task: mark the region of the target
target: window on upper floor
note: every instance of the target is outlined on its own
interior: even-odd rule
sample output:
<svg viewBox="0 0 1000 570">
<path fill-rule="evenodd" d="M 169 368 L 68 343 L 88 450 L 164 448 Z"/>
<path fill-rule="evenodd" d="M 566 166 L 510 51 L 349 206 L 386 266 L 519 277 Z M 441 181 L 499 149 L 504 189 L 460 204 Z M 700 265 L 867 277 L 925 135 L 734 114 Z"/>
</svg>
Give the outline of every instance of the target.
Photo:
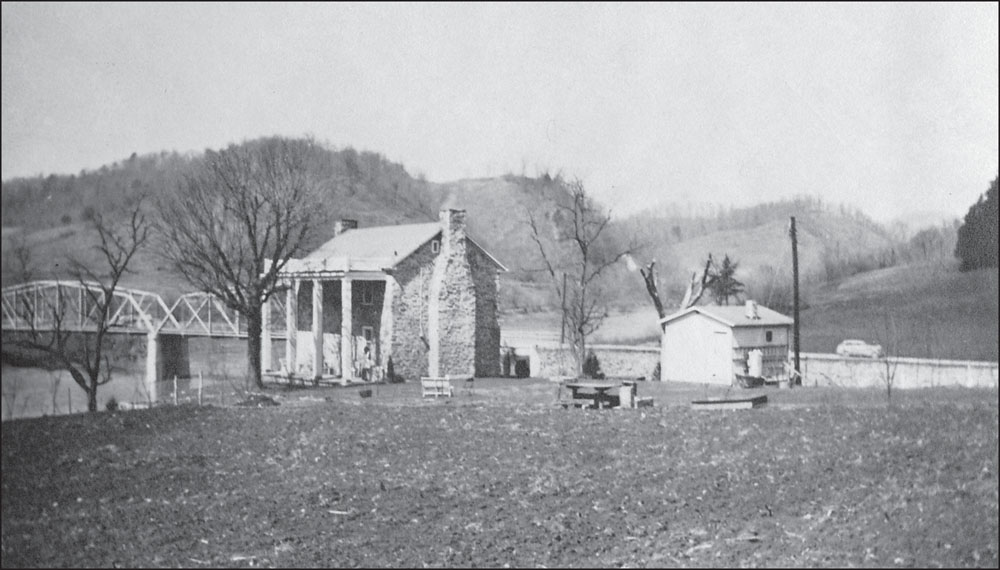
<svg viewBox="0 0 1000 570">
<path fill-rule="evenodd" d="M 432 253 L 438 253 L 440 250 L 440 241 L 438 240 L 433 240 L 431 243 L 431 247 Z"/>
<path fill-rule="evenodd" d="M 772 342 L 773 338 L 773 332 L 769 330 L 765 332 L 765 338 L 766 342 Z"/>
</svg>

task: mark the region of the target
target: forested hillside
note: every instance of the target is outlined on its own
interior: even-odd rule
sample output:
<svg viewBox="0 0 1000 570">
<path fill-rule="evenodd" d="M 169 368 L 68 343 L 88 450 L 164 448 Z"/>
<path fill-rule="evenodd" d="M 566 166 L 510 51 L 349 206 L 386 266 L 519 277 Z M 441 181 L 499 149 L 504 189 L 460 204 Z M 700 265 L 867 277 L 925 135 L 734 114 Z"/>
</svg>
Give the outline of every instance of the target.
<svg viewBox="0 0 1000 570">
<path fill-rule="evenodd" d="M 698 209 L 675 205 L 613 220 L 607 232 L 609 249 L 639 246 L 632 260 L 640 265 L 656 259 L 666 304 L 678 301 L 688 277 L 711 254 L 719 260 L 726 254 L 740 265 L 736 276 L 747 285 L 746 295 L 781 310 L 790 304 L 791 271 L 790 244 L 787 233 L 789 217 L 796 216 L 800 239 L 799 252 L 804 283 L 817 284 L 916 260 L 951 259 L 955 241 L 954 226 L 928 227 L 905 243 L 857 210 L 808 197 L 739 208 Z M 357 219 L 361 226 L 435 221 L 442 206 L 467 209 L 470 234 L 509 268 L 503 279 L 501 306 L 504 311 L 530 311 L 553 307 L 553 286 L 527 225 L 529 211 L 536 214 L 546 234 L 554 234 L 553 218 L 568 196 L 562 178 L 512 176 L 435 183 L 410 175 L 402 164 L 393 163 L 378 153 L 318 146 L 322 155 L 314 163 L 324 191 L 325 216 L 331 221 L 340 218 Z M 12 264 L 14 248 L 31 251 L 32 278 L 66 277 L 66 258 L 96 261 L 90 248 L 95 238 L 88 224 L 96 213 L 113 218 L 145 196 L 145 206 L 153 208 L 157 197 L 169 195 L 202 158 L 202 154 L 163 153 L 131 157 L 101 168 L 76 174 L 16 179 L 2 182 L 2 208 L 5 285 L 21 278 Z M 155 254 L 155 243 L 134 264 L 135 273 L 127 277 L 126 284 L 172 295 L 190 289 Z M 623 262 L 612 268 L 600 285 L 616 307 L 627 307 L 649 303 L 637 267 Z M 332 236 L 332 223 L 325 225 L 305 248 L 311 248 Z"/>
</svg>

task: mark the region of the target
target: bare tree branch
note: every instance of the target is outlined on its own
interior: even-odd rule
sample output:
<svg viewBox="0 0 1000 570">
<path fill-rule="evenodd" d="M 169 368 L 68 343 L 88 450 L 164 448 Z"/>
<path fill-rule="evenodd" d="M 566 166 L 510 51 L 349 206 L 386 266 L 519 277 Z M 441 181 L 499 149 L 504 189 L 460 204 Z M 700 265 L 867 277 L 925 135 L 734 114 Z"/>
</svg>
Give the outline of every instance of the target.
<svg viewBox="0 0 1000 570">
<path fill-rule="evenodd" d="M 26 338 L 19 338 L 15 344 L 23 348 L 41 352 L 70 374 L 73 379 L 88 395 L 88 411 L 96 413 L 98 387 L 111 381 L 111 360 L 105 352 L 106 334 L 114 324 L 111 320 L 116 291 L 134 256 L 147 243 L 149 233 L 140 198 L 122 229 L 117 229 L 100 214 L 91 221 L 98 235 L 98 243 L 94 248 L 102 255 L 101 266 L 108 271 L 103 275 L 76 259 L 69 260 L 72 272 L 82 291 L 86 291 L 86 298 L 91 309 L 87 311 L 87 323 L 77 323 L 84 330 L 76 334 L 67 320 L 67 303 L 58 280 L 54 290 L 55 300 L 44 298 L 33 305 L 26 299 L 21 300 L 30 325 Z M 39 319 L 51 319 L 45 327 L 38 326 Z M 40 315 L 38 302 L 45 304 Z M 83 316 L 84 306 L 77 308 Z M 90 326 L 92 330 L 86 330 L 85 324 Z"/>
<path fill-rule="evenodd" d="M 526 211 L 530 231 L 530 236 L 537 246 L 561 307 L 563 320 L 568 326 L 578 374 L 582 374 L 586 351 L 587 338 L 599 329 L 608 313 L 606 300 L 597 287 L 600 278 L 606 270 L 634 252 L 636 248 L 634 243 L 623 249 L 617 248 L 610 253 L 600 251 L 611 243 L 605 233 L 611 216 L 594 204 L 578 179 L 566 185 L 570 200 L 557 203 L 552 219 L 555 234 L 551 240 L 546 239 L 534 212 Z M 558 267 L 565 267 L 562 271 L 566 278 L 560 278 Z"/>
<path fill-rule="evenodd" d="M 315 228 L 322 222 L 318 183 L 311 173 L 311 164 L 322 151 L 313 141 L 272 138 L 231 146 L 219 152 L 208 152 L 201 169 L 184 180 L 175 199 L 161 203 L 157 229 L 163 236 L 161 253 L 194 287 L 218 296 L 226 305 L 247 318 L 249 338 L 248 380 L 262 387 L 260 362 L 262 306 L 280 287 L 278 276 L 289 260 L 299 253 Z"/>
</svg>

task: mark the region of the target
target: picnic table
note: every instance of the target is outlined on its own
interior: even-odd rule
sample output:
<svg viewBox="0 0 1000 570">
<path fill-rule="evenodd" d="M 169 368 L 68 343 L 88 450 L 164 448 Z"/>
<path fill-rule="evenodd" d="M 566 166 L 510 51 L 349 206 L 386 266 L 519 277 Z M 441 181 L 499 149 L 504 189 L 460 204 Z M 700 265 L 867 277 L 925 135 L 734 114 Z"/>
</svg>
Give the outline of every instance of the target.
<svg viewBox="0 0 1000 570">
<path fill-rule="evenodd" d="M 560 388 L 565 387 L 569 389 L 572 396 L 568 399 L 557 397 L 557 404 L 565 408 L 572 406 L 596 409 L 605 407 L 618 408 L 644 408 L 653 406 L 653 397 L 637 397 L 637 384 L 636 380 L 627 379 L 619 381 L 597 380 L 571 380 L 560 382 Z"/>
</svg>

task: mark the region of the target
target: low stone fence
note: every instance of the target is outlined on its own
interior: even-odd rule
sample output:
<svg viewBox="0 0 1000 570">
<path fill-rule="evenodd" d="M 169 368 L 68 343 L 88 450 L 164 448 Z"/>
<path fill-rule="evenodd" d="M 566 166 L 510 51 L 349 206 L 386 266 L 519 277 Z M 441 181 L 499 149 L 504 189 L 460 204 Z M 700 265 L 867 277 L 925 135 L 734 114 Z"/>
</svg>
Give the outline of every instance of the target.
<svg viewBox="0 0 1000 570">
<path fill-rule="evenodd" d="M 588 351 L 593 350 L 600 364 L 602 372 L 608 377 L 644 377 L 648 380 L 652 378 L 655 366 L 659 362 L 660 350 L 657 346 L 641 347 L 622 345 L 590 345 Z M 547 377 L 562 377 L 575 375 L 576 365 L 571 351 L 567 346 L 551 345 L 536 345 L 534 350 L 538 358 L 538 365 L 532 367 L 532 376 Z"/>
<path fill-rule="evenodd" d="M 800 367 L 803 377 L 802 386 L 874 387 L 883 386 L 888 364 L 890 373 L 894 372 L 893 387 L 902 389 L 944 386 L 983 387 L 998 388 L 998 362 L 919 359 L 905 357 L 881 359 L 849 358 L 831 354 L 805 353 L 800 355 Z"/>
<path fill-rule="evenodd" d="M 888 362 L 894 373 L 893 387 L 902 389 L 944 386 L 954 386 L 998 388 L 998 362 L 927 359 L 899 357 L 889 357 Z M 867 387 L 883 387 L 886 371 L 886 359 L 849 358 L 833 354 L 803 353 L 800 358 L 804 386 Z M 649 380 L 660 380 L 652 376 L 660 355 L 660 348 L 655 346 L 593 345 L 587 348 L 594 351 L 605 374 L 610 377 L 644 377 Z M 574 376 L 576 368 L 571 350 L 566 345 L 550 344 L 540 344 L 517 351 L 531 357 L 531 376 L 552 378 Z"/>
</svg>

